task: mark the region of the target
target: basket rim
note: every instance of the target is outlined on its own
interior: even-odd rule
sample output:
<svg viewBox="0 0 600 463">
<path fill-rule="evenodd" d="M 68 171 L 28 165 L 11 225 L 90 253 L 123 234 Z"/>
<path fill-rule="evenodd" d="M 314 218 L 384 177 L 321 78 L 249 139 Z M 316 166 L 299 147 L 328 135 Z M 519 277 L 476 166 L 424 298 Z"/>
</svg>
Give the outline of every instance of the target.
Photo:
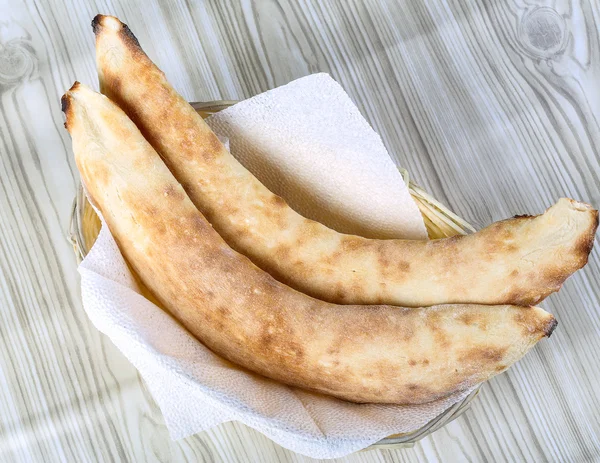
<svg viewBox="0 0 600 463">
<path fill-rule="evenodd" d="M 443 427 L 459 417 L 469 409 L 474 399 L 478 394 L 483 384 L 479 385 L 464 398 L 447 409 L 417 430 L 384 438 L 374 443 L 362 450 L 412 447 L 415 443 Z M 67 233 L 67 239 L 72 245 L 78 262 L 82 261 L 90 250 L 85 240 L 83 232 L 83 215 L 87 199 L 83 187 L 80 182 L 72 204 Z M 402 175 L 412 194 L 429 203 L 431 208 L 452 219 L 457 224 L 452 227 L 459 233 L 464 234 L 475 230 L 471 225 L 439 203 L 424 190 L 409 179 L 408 171 L 400 169 Z M 192 107 L 198 111 L 211 112 L 216 112 L 236 104 L 236 100 L 217 100 L 204 102 L 191 102 Z"/>
</svg>

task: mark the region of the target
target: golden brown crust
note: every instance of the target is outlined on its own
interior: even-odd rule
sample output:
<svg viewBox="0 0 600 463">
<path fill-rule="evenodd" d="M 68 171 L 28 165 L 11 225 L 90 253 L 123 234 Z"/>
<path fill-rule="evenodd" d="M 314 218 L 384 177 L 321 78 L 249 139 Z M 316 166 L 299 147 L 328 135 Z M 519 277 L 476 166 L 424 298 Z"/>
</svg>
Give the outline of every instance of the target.
<svg viewBox="0 0 600 463">
<path fill-rule="evenodd" d="M 69 126 L 71 111 L 69 106 L 70 104 L 70 100 L 66 94 L 61 97 L 61 109 L 64 114 L 66 118 L 64 126 L 69 131 Z M 70 87 L 69 92 L 75 91 L 80 84 L 78 81 L 75 81 L 71 88 Z"/>
<path fill-rule="evenodd" d="M 197 207 L 227 242 L 280 281 L 310 295 L 333 303 L 388 304 L 418 307 L 443 303 L 468 303 L 534 305 L 559 289 L 565 279 L 587 262 L 597 226 L 597 212 L 587 205 L 564 199 L 538 217 L 523 216 L 496 223 L 471 236 L 426 242 L 398 240 L 372 240 L 338 233 L 316 222 L 303 218 L 289 207 L 284 200 L 273 194 L 232 157 L 190 105 L 169 85 L 161 71 L 149 60 L 127 27 L 116 18 L 101 16 L 95 19 L 97 62 L 102 91 L 120 106 L 136 124 L 153 147 L 158 151 Z"/>
<path fill-rule="evenodd" d="M 537 307 L 446 305 L 423 309 L 386 306 L 339 306 L 314 299 L 285 286 L 257 267 L 247 258 L 231 249 L 196 208 L 156 153 L 125 114 L 109 100 L 83 86 L 77 86 L 65 95 L 67 116 L 77 165 L 91 198 L 101 211 L 124 256 L 156 298 L 193 334 L 210 349 L 228 360 L 255 372 L 287 384 L 357 402 L 416 404 L 431 401 L 468 388 L 504 370 L 528 351 L 538 340 L 547 335 L 555 318 Z"/>
<path fill-rule="evenodd" d="M 102 28 L 106 26 L 108 21 L 110 24 L 107 26 L 117 28 L 120 34 L 122 34 L 124 39 L 127 43 L 131 43 L 135 47 L 140 47 L 139 42 L 135 36 L 131 31 L 127 25 L 121 22 L 116 18 L 99 14 L 97 14 L 93 19 L 91 24 L 94 34 L 99 34 Z M 115 20 L 111 22 L 111 18 Z"/>
</svg>

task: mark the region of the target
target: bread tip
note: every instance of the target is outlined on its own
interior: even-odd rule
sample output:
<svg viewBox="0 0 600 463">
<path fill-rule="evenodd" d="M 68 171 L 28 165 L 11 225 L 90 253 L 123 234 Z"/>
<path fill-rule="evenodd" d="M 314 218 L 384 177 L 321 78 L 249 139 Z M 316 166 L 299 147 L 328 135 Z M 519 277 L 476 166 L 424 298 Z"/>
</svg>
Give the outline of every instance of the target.
<svg viewBox="0 0 600 463">
<path fill-rule="evenodd" d="M 548 323 L 544 331 L 545 336 L 548 338 L 550 337 L 556 328 L 558 324 L 558 321 L 553 316 L 552 318 Z"/>
<path fill-rule="evenodd" d="M 61 109 L 67 116 L 70 110 L 71 99 L 71 95 L 70 94 L 74 91 L 76 91 L 79 87 L 81 85 L 79 81 L 75 81 L 73 84 L 61 98 Z"/>
<path fill-rule="evenodd" d="M 70 121 L 72 116 L 71 115 L 73 110 L 72 105 L 72 101 L 75 93 L 79 93 L 80 89 L 83 90 L 87 89 L 87 87 L 79 82 L 80 81 L 75 81 L 71 87 L 65 93 L 61 98 L 61 109 L 66 117 L 65 128 L 69 129 Z"/>
<path fill-rule="evenodd" d="M 598 228 L 599 222 L 599 212 L 598 210 L 593 208 L 593 206 L 589 206 L 590 208 L 592 219 L 592 228 L 594 235 Z"/>
<path fill-rule="evenodd" d="M 99 34 L 102 29 L 106 28 L 110 29 L 114 31 L 118 31 L 122 29 L 124 25 L 119 19 L 113 16 L 107 15 L 97 14 L 93 19 L 91 25 L 95 34 Z"/>
<path fill-rule="evenodd" d="M 61 100 L 61 109 L 63 113 L 67 113 L 67 112 L 69 109 L 69 98 L 67 93 L 66 93 L 62 95 Z"/>
<path fill-rule="evenodd" d="M 94 17 L 91 24 L 97 39 L 102 36 L 106 32 L 114 32 L 121 42 L 130 47 L 133 43 L 133 49 L 141 49 L 139 42 L 127 25 L 114 16 L 104 15 L 99 14 Z"/>
<path fill-rule="evenodd" d="M 575 200 L 567 197 L 562 197 L 557 201 L 556 206 L 564 207 L 575 211 L 580 212 L 592 213 L 596 211 L 593 206 L 587 203 L 580 201 Z"/>
<path fill-rule="evenodd" d="M 61 98 L 61 108 L 62 112 L 66 115 L 66 120 L 64 124 L 64 126 L 68 131 L 68 123 L 69 119 L 68 115 L 70 110 L 70 96 L 66 92 Z"/>
</svg>

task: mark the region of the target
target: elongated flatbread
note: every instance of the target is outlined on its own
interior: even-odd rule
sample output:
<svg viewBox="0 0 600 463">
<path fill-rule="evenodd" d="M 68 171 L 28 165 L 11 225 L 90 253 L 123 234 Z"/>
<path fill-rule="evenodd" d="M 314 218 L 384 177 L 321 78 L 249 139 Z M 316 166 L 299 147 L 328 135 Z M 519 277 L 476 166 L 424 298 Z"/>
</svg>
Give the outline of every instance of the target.
<svg viewBox="0 0 600 463">
<path fill-rule="evenodd" d="M 423 309 L 386 306 L 340 306 L 313 299 L 278 282 L 244 256 L 231 249 L 196 208 L 155 151 L 125 114 L 107 98 L 76 83 L 63 98 L 63 105 L 79 171 L 93 201 L 100 209 L 123 254 L 147 286 L 173 315 L 206 346 L 230 361 L 283 383 L 357 402 L 413 404 L 427 402 L 467 388 L 504 370 L 523 355 L 541 338 L 550 335 L 557 322 L 552 316 L 541 309 L 510 306 L 446 305 Z"/>
<path fill-rule="evenodd" d="M 149 60 L 128 28 L 113 16 L 97 16 L 93 22 L 96 39 L 97 60 L 101 89 L 127 113 L 162 157 L 198 208 L 230 246 L 252 259 L 254 263 L 288 285 L 315 297 L 335 303 L 388 304 L 417 307 L 445 303 L 470 303 L 532 305 L 558 290 L 567 277 L 586 264 L 598 222 L 598 213 L 588 205 L 564 198 L 541 216 L 516 218 L 496 223 L 473 235 L 426 242 L 399 240 L 374 240 L 341 234 L 297 214 L 279 197 L 271 193 L 228 152 L 198 114 L 167 82 L 163 73 Z"/>
</svg>

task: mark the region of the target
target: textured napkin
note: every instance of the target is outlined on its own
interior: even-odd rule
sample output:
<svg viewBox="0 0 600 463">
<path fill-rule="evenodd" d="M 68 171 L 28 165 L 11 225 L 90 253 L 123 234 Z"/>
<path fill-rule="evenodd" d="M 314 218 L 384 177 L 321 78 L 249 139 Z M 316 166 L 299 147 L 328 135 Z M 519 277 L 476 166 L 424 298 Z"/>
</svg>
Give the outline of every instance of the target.
<svg viewBox="0 0 600 463">
<path fill-rule="evenodd" d="M 335 458 L 357 451 L 393 433 L 405 433 L 417 429 L 469 394 L 470 390 L 433 403 L 417 406 L 354 404 L 288 387 L 238 368 L 214 354 L 194 338 L 168 314 L 143 296 L 143 292 L 128 267 L 107 227 L 103 225 L 99 237 L 79 268 L 84 308 L 95 326 L 106 334 L 139 371 L 161 409 L 172 438 L 179 439 L 231 420 L 243 422 L 286 448 L 314 458 Z M 326 75 L 314 75 L 236 105 L 212 121 L 219 134 L 230 138 L 232 152 L 244 159 L 248 167 L 263 179 L 273 178 L 270 185 L 303 212 L 342 229 L 353 223 L 375 232 L 377 223 L 385 224 L 387 232 L 401 236 L 421 237 L 424 228 L 421 217 L 414 217 L 415 206 L 379 138 L 359 114 L 341 88 Z M 328 174 L 318 177 L 319 199 L 312 202 L 305 189 L 314 187 L 306 171 L 316 174 L 325 169 Z M 275 150 L 267 133 L 254 123 L 259 121 L 278 133 L 272 135 L 278 142 Z M 307 137 L 311 150 L 303 150 L 301 137 Z M 332 223 L 324 209 L 337 211 Z M 273 154 L 272 161 L 261 163 L 259 157 Z M 352 197 L 352 188 L 361 192 L 359 201 Z M 343 209 L 346 204 L 352 213 L 344 218 Z M 303 179 L 288 190 L 288 185 L 297 178 Z M 305 158 L 287 163 L 286 158 Z M 337 134 L 348 130 L 347 138 Z M 319 163 L 326 157 L 328 165 Z M 350 182 L 351 190 L 342 183 Z M 296 125 L 284 124 L 286 119 Z M 303 113 L 299 120 L 296 111 Z"/>
<path fill-rule="evenodd" d="M 339 84 L 327 74 L 319 73 L 302 78 L 239 103 L 210 117 L 207 121 L 216 133 L 229 139 L 231 151 L 238 160 L 272 191 L 285 199 L 291 207 L 304 216 L 320 222 L 340 232 L 375 238 L 427 239 L 427 233 L 420 213 L 380 137 L 370 126 Z"/>
</svg>

